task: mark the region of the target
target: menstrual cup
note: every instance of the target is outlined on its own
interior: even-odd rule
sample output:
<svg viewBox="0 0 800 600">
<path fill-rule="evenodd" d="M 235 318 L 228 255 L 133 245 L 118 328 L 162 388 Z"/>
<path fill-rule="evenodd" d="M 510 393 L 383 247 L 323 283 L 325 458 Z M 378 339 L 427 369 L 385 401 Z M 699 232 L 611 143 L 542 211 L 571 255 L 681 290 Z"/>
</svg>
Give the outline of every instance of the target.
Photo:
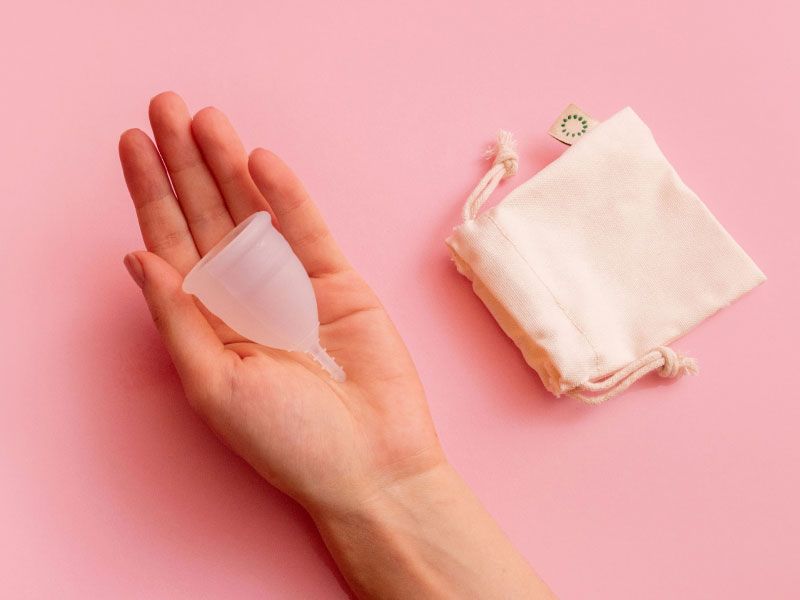
<svg viewBox="0 0 800 600">
<path fill-rule="evenodd" d="M 318 313 L 314 292 L 306 271 L 284 237 L 272 225 L 269 213 L 262 211 L 253 214 L 238 225 L 210 250 L 185 277 L 182 288 L 185 292 L 193 294 L 211 311 L 242 336 L 260 344 L 283 350 L 305 352 L 313 358 L 337 381 L 345 381 L 345 372 L 320 345 Z"/>
</svg>

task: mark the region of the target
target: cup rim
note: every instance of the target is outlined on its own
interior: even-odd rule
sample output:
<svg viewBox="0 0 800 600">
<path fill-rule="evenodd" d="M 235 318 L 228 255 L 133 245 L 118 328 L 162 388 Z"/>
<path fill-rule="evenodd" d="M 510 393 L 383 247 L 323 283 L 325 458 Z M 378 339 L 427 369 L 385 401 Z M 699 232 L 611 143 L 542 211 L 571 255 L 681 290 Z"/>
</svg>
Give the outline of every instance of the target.
<svg viewBox="0 0 800 600">
<path fill-rule="evenodd" d="M 251 236 L 244 236 L 242 235 L 249 225 L 255 221 L 263 221 L 264 216 L 269 217 L 267 211 L 258 211 L 249 216 L 230 231 L 205 255 L 196 264 L 191 271 L 200 269 L 219 258 L 223 258 L 235 248 L 242 245 Z"/>
</svg>

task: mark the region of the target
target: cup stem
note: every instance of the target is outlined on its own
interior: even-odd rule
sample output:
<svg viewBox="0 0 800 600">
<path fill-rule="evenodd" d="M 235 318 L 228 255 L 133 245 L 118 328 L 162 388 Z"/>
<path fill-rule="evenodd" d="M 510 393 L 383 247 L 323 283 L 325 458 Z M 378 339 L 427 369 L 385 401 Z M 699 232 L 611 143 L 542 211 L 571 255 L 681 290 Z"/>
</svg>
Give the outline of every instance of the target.
<svg viewBox="0 0 800 600">
<path fill-rule="evenodd" d="M 327 372 L 328 372 L 334 381 L 341 382 L 345 381 L 346 377 L 345 372 L 325 350 L 318 341 L 306 352 Z"/>
</svg>

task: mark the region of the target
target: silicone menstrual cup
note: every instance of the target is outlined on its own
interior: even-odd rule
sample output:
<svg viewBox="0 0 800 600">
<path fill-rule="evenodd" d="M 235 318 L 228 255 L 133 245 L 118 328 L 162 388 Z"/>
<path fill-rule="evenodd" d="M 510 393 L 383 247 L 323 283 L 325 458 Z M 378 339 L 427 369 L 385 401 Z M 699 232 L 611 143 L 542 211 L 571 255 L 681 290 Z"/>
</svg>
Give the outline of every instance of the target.
<svg viewBox="0 0 800 600">
<path fill-rule="evenodd" d="M 202 258 L 186 276 L 183 283 L 183 290 L 196 296 L 205 306 L 239 334 L 257 343 L 279 349 L 309 353 L 336 381 L 345 381 L 345 372 L 320 345 L 318 313 L 314 292 L 306 271 L 283 236 L 273 228 L 269 212 L 255 212 L 231 231 Z"/>
</svg>

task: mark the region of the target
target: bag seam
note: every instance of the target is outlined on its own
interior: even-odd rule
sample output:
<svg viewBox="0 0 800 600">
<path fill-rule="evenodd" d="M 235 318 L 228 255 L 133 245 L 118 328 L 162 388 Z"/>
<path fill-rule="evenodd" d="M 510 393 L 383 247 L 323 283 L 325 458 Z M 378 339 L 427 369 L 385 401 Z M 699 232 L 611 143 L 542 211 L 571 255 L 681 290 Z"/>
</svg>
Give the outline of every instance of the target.
<svg viewBox="0 0 800 600">
<path fill-rule="evenodd" d="M 595 362 L 595 372 L 600 373 L 600 358 L 597 349 L 590 339 L 586 332 L 582 329 L 539 274 L 533 266 L 512 240 L 495 220 L 490 212 L 486 212 L 483 216 L 488 219 L 505 239 L 527 266 L 531 272 L 539 281 L 549 294 L 562 313 L 573 326 L 581 335 L 589 346 L 594 354 Z"/>
</svg>

